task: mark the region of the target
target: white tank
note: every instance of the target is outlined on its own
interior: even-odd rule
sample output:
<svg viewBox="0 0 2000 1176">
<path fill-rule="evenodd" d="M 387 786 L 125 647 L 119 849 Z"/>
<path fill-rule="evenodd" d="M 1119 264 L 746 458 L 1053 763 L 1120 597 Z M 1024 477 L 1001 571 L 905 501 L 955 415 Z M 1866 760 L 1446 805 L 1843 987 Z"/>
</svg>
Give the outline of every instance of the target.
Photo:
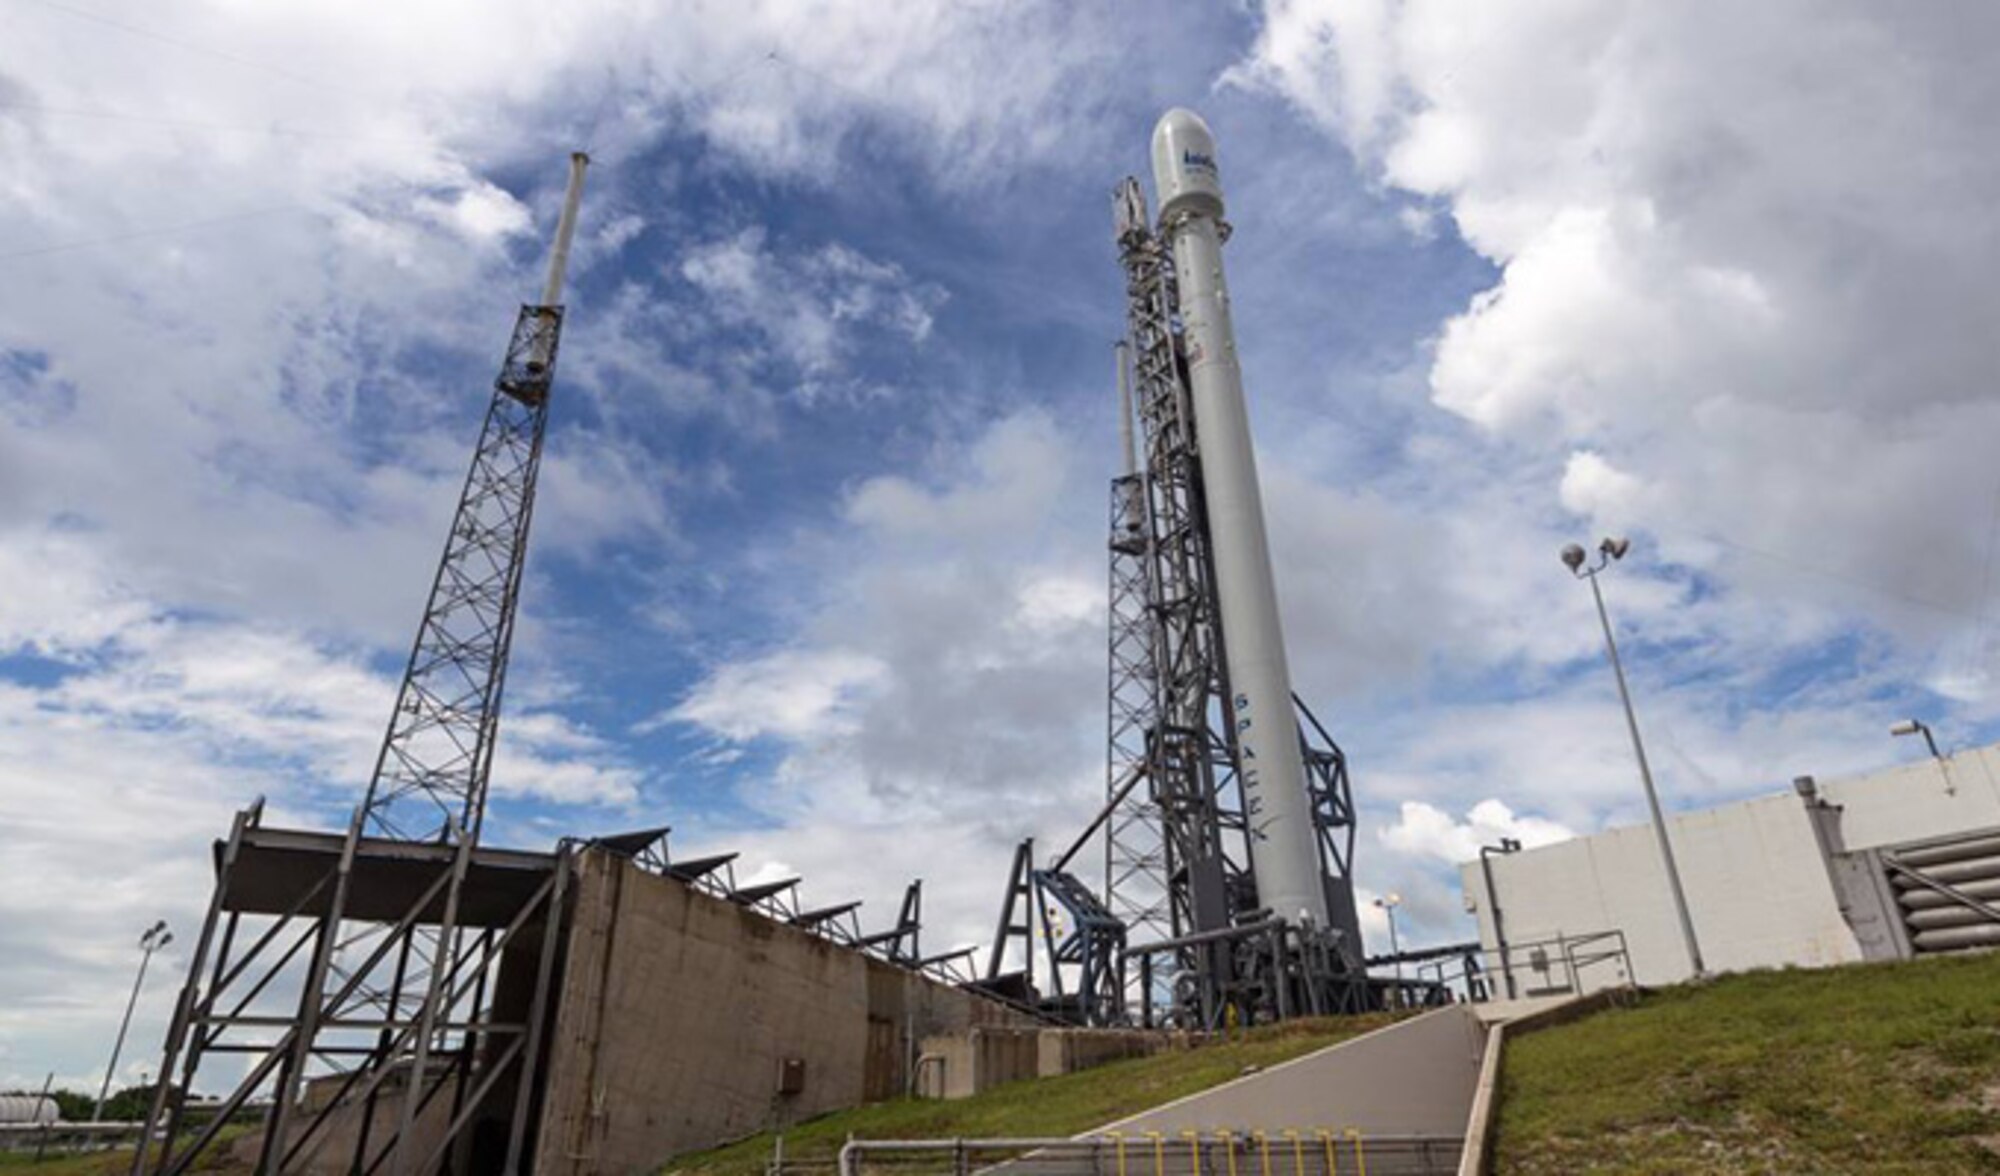
<svg viewBox="0 0 2000 1176">
<path fill-rule="evenodd" d="M 1255 460 L 1221 257 L 1223 201 L 1212 134 L 1197 114 L 1176 108 L 1160 119 L 1151 145 L 1162 227 L 1175 259 L 1198 450 L 1201 459 L 1227 664 L 1233 695 L 1244 802 L 1253 832 L 1252 865 L 1260 902 L 1279 917 L 1329 927 L 1328 909 L 1299 738 Z"/>
<path fill-rule="evenodd" d="M 57 1105 L 53 1099 L 37 1095 L 0 1095 L 0 1124 L 11 1125 L 29 1125 L 52 1124 L 59 1121 Z"/>
</svg>

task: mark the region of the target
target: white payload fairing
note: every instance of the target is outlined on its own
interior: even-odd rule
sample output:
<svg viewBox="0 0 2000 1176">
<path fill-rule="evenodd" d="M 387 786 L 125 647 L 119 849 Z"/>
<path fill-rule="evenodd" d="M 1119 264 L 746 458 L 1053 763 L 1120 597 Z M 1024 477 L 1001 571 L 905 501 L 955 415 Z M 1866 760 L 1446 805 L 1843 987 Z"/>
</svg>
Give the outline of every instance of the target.
<svg viewBox="0 0 2000 1176">
<path fill-rule="evenodd" d="M 1190 394 L 1205 492 L 1215 577 L 1240 759 L 1240 784 L 1253 838 L 1252 866 L 1260 903 L 1279 917 L 1329 927 L 1328 904 L 1315 833 L 1222 258 L 1224 204 L 1212 134 L 1198 114 L 1177 107 L 1160 118 L 1151 141 L 1161 232 L 1171 249 L 1178 284 Z"/>
</svg>

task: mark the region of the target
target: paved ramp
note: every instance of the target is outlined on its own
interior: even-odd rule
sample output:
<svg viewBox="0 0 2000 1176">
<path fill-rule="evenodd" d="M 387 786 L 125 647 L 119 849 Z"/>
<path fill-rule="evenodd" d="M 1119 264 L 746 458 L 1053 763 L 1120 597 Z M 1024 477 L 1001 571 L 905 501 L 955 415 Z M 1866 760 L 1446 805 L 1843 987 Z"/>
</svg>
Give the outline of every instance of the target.
<svg viewBox="0 0 2000 1176">
<path fill-rule="evenodd" d="M 1189 1131 L 1265 1132 L 1276 1136 L 1283 1131 L 1358 1130 L 1366 1136 L 1462 1136 L 1477 1087 L 1487 1034 L 1474 1013 L 1463 1005 L 1438 1009 L 1088 1132 L 1092 1135 L 1158 1133 L 1171 1139 Z"/>
</svg>

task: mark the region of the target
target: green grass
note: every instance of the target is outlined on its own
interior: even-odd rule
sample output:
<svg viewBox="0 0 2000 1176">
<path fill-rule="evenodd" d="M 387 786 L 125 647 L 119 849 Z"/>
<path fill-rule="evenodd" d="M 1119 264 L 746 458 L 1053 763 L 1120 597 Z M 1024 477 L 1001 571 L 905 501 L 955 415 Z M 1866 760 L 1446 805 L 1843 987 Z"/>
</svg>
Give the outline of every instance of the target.
<svg viewBox="0 0 2000 1176">
<path fill-rule="evenodd" d="M 1301 1021 L 1249 1030 L 1231 1041 L 1178 1052 L 1116 1062 L 1061 1077 L 1007 1084 L 967 1099 L 951 1101 L 901 1099 L 830 1114 L 789 1128 L 784 1135 L 787 1159 L 831 1159 L 850 1135 L 868 1139 L 929 1138 L 1065 1137 L 1235 1078 L 1250 1066 L 1267 1067 L 1388 1023 L 1385 1016 Z M 762 1134 L 722 1148 L 676 1157 L 662 1170 L 693 1176 L 758 1176 L 772 1152 L 772 1135 Z"/>
<path fill-rule="evenodd" d="M 1748 974 L 1648 994 L 1636 1003 L 1508 1041 L 1503 1061 L 1495 1170 L 1504 1173 L 1806 1173 L 1897 1172 L 1933 1174 L 2000 1172 L 2000 952 L 1915 962 Z"/>
<path fill-rule="evenodd" d="M 78 1154 L 67 1154 L 51 1151 L 43 1161 L 35 1163 L 33 1148 L 0 1152 L 0 1170 L 17 1171 L 23 1176 L 123 1176 L 130 1171 L 134 1150 L 128 1146 L 114 1149 Z M 240 1172 L 248 1169 L 234 1163 L 229 1154 L 229 1143 L 255 1128 L 248 1125 L 237 1125 L 223 1128 L 215 1142 L 204 1153 L 194 1170 L 202 1172 Z"/>
</svg>

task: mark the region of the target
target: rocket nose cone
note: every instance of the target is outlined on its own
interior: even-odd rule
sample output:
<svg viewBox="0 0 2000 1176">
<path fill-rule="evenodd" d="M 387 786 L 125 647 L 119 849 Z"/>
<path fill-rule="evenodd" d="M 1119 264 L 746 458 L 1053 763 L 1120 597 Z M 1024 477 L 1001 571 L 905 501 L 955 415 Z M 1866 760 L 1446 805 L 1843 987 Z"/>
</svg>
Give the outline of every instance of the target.
<svg viewBox="0 0 2000 1176">
<path fill-rule="evenodd" d="M 1165 141 L 1193 136 L 1211 144 L 1213 140 L 1212 132 L 1200 115 L 1186 108 L 1176 107 L 1165 112 L 1156 123 L 1152 139 L 1155 149 Z"/>
<path fill-rule="evenodd" d="M 1182 211 L 1221 217 L 1223 208 L 1214 137 L 1204 120 L 1190 109 L 1174 108 L 1165 113 L 1156 124 L 1150 149 L 1162 221 Z"/>
</svg>

